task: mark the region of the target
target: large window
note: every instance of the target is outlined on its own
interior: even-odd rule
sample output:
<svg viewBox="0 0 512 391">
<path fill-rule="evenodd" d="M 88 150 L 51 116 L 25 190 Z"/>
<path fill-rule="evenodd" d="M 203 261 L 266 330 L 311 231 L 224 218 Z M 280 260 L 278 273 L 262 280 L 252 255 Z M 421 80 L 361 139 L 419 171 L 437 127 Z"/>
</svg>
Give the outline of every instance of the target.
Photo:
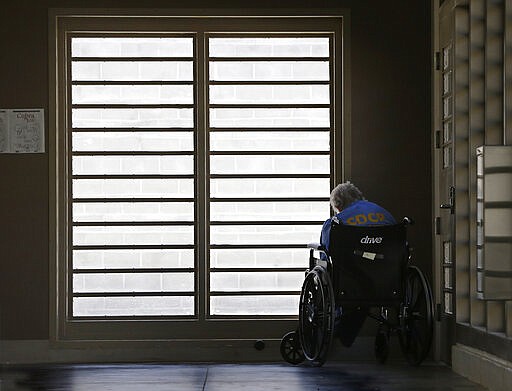
<svg viewBox="0 0 512 391">
<path fill-rule="evenodd" d="M 299 30 L 296 21 L 272 20 L 269 31 L 248 19 L 242 26 L 219 29 L 212 20 L 164 24 L 158 31 L 134 29 L 128 33 L 114 24 L 108 30 L 63 28 L 58 45 L 58 79 L 64 87 L 57 95 L 61 120 L 57 119 L 56 151 L 58 215 L 57 311 L 60 333 L 70 338 L 88 336 L 87 327 L 106 338 L 110 333 L 101 327 L 126 328 L 128 324 L 136 338 L 157 334 L 137 333 L 137 325 L 181 325 L 172 335 L 191 337 L 199 333 L 215 338 L 219 322 L 237 328 L 238 337 L 256 321 L 281 322 L 293 319 L 298 311 L 298 300 L 308 255 L 304 244 L 318 240 L 322 222 L 329 216 L 329 190 L 340 177 L 341 98 L 341 34 L 336 22 L 331 30 L 311 19 Z M 204 324 L 216 320 L 217 327 Z"/>
</svg>

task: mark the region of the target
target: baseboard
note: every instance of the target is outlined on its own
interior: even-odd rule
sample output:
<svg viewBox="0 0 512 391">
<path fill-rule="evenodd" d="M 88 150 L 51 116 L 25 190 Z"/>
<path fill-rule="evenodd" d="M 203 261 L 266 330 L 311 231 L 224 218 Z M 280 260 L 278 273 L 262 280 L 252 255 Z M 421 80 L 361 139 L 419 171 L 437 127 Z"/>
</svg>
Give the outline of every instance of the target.
<svg viewBox="0 0 512 391">
<path fill-rule="evenodd" d="M 0 340 L 0 364 L 7 365 L 42 364 L 75 363 L 111 363 L 134 362 L 191 362 L 279 362 L 283 360 L 280 353 L 280 340 L 264 340 L 265 346 L 263 350 L 257 350 L 254 345 L 255 340 L 200 340 L 154 341 L 90 341 L 53 343 L 47 340 Z M 348 348 L 342 346 L 336 339 L 332 344 L 328 359 L 334 361 L 374 361 L 373 345 L 374 337 L 358 337 L 352 347 Z M 403 360 L 400 352 L 398 340 L 392 338 L 390 345 L 390 354 L 389 361 L 398 361 Z"/>
<path fill-rule="evenodd" d="M 452 367 L 453 371 L 489 389 L 489 391 L 510 391 L 512 388 L 512 362 L 504 360 L 488 353 L 465 345 L 457 344 L 452 347 Z"/>
</svg>

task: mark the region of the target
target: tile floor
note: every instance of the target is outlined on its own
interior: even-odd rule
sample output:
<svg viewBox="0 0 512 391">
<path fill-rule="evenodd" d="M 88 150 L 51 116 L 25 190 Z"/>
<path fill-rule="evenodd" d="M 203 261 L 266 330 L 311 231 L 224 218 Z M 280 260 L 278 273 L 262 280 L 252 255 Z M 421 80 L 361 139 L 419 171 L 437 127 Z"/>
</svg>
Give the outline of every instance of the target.
<svg viewBox="0 0 512 391">
<path fill-rule="evenodd" d="M 142 364 L 62 365 L 1 367 L 0 391 L 42 390 L 51 391 L 97 391 L 101 390 L 118 391 L 158 391 L 162 390 L 199 391 L 251 391 L 255 390 L 318 391 L 402 391 L 482 391 L 486 389 L 454 373 L 447 367 L 425 362 L 421 367 L 412 367 L 404 363 L 390 363 L 383 365 L 370 363 L 346 362 L 328 362 L 321 368 L 289 365 L 285 363 L 259 364 Z"/>
</svg>

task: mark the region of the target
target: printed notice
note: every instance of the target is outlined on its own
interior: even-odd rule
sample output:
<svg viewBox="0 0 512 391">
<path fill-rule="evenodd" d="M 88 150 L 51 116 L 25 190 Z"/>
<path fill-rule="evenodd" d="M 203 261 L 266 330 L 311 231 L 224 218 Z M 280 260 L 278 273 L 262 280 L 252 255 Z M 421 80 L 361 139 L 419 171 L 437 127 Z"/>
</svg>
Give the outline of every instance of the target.
<svg viewBox="0 0 512 391">
<path fill-rule="evenodd" d="M 8 152 L 15 153 L 39 153 L 44 152 L 45 143 L 44 138 L 44 109 L 15 109 L 13 110 L 8 110 Z"/>
<path fill-rule="evenodd" d="M 18 153 L 33 153 L 44 152 L 44 109 L 36 109 L 34 110 L 11 110 L 9 118 L 9 140 L 11 152 Z"/>
<path fill-rule="evenodd" d="M 0 109 L 0 153 L 4 153 L 9 152 L 8 133 L 8 112 L 9 111 Z"/>
</svg>

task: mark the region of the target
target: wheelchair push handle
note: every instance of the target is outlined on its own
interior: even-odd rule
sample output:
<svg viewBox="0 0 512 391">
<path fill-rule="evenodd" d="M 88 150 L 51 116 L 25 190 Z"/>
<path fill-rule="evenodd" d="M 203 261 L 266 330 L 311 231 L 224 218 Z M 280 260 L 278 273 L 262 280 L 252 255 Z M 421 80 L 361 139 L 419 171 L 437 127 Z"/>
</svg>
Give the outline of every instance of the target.
<svg viewBox="0 0 512 391">
<path fill-rule="evenodd" d="M 413 219 L 406 216 L 406 217 L 403 218 L 402 222 L 404 226 L 413 225 L 415 224 L 413 223 L 415 223 Z"/>
</svg>

